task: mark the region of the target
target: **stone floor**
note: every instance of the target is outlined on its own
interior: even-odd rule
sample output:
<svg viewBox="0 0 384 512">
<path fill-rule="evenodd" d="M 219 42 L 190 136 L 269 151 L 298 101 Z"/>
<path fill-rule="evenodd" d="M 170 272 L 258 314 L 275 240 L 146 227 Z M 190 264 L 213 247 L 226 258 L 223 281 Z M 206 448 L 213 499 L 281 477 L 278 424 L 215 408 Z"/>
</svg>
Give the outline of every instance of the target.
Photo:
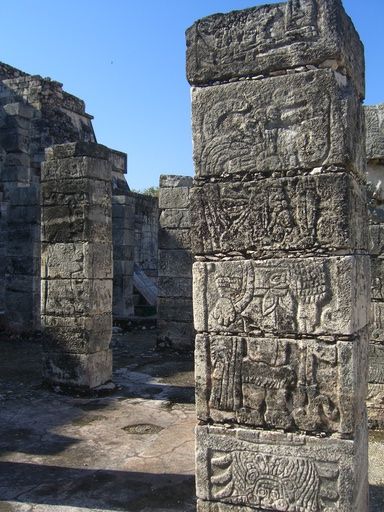
<svg viewBox="0 0 384 512">
<path fill-rule="evenodd" d="M 73 398 L 41 388 L 39 371 L 40 347 L 38 343 L 18 340 L 0 340 L 0 512 L 93 512 L 102 511 L 171 512 L 191 512 L 195 510 L 194 491 L 194 412 L 193 367 L 191 358 L 154 351 L 155 332 L 148 329 L 114 335 L 114 379 L 118 389 L 110 396 L 87 398 L 77 397 Z M 384 433 L 374 433 L 370 443 L 371 512 L 382 512 L 384 508 Z"/>
</svg>

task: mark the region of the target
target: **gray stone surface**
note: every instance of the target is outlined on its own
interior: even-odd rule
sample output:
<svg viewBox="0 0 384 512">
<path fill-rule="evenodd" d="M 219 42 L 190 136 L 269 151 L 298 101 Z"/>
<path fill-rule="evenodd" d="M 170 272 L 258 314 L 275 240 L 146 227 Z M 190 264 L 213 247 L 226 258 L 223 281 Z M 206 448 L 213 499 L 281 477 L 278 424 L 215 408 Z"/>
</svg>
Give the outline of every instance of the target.
<svg viewBox="0 0 384 512">
<path fill-rule="evenodd" d="M 95 175 L 92 177 L 92 164 L 99 153 L 103 159 L 106 154 L 103 147 L 70 144 L 67 149 L 64 145 L 52 148 L 47 153 L 48 161 L 43 166 L 41 186 L 42 215 L 41 290 L 41 314 L 44 338 L 43 379 L 52 386 L 60 384 L 73 388 L 89 390 L 105 383 L 112 378 L 112 355 L 109 347 L 112 330 L 112 306 L 113 274 L 111 217 L 112 213 L 112 164 L 106 159 L 95 163 Z M 77 173 L 76 167 L 87 170 L 87 174 L 73 178 Z M 101 179 L 101 167 L 106 179 Z M 52 180 L 51 172 L 57 178 Z M 92 162 L 86 161 L 89 155 Z"/>
<path fill-rule="evenodd" d="M 158 301 L 158 320 L 159 342 L 179 350 L 191 350 L 194 342 L 194 334 L 192 322 L 192 266 L 190 224 L 190 189 L 193 181 L 191 177 L 172 175 L 160 175 L 159 208 L 160 214 L 159 219 L 158 284 L 159 288 Z"/>
<path fill-rule="evenodd" d="M 347 173 L 327 173 L 301 177 L 242 182 L 208 183 L 192 189 L 191 199 L 192 249 L 195 254 L 206 254 L 219 252 L 251 250 L 261 256 L 268 255 L 276 255 L 287 250 L 319 252 L 341 250 L 358 250 L 367 247 L 367 231 L 366 196 L 360 185 Z"/>
<path fill-rule="evenodd" d="M 331 341 L 307 338 L 299 340 L 265 337 L 266 338 L 214 335 L 198 335 L 196 341 L 196 387 L 197 413 L 199 420 L 210 423 L 234 423 L 262 428 L 295 430 L 314 433 L 318 432 L 348 434 L 353 435 L 361 420 L 366 390 L 366 381 L 360 377 L 366 371 L 367 359 L 368 333 L 365 329 L 352 341 Z"/>
<path fill-rule="evenodd" d="M 196 330 L 197 460 L 198 512 L 367 511 L 367 429 L 365 400 L 367 389 L 370 265 L 364 183 L 365 161 L 363 110 L 361 104 L 364 86 L 363 53 L 359 39 L 339 0 L 290 2 L 214 16 L 196 22 L 187 33 L 187 74 L 192 87 L 193 150 L 196 175 L 191 194 L 191 247 L 196 259 L 193 268 L 194 325 Z M 376 275 L 381 275 L 381 266 L 377 264 Z"/>
<path fill-rule="evenodd" d="M 324 439 L 301 435 L 243 429 L 233 429 L 217 426 L 199 426 L 197 430 L 197 497 L 205 501 L 215 501 L 236 506 L 228 510 L 239 511 L 246 507 L 253 511 L 272 510 L 287 512 L 294 509 L 298 510 L 357 511 L 368 510 L 367 495 L 367 469 L 368 463 L 366 450 L 357 450 L 354 441 L 328 438 Z M 200 510 L 212 510 L 203 506 Z"/>
<path fill-rule="evenodd" d="M 198 262 L 193 265 L 194 293 L 194 320 L 196 330 L 200 332 L 245 333 L 258 334 L 264 332 L 271 332 L 281 335 L 288 333 L 295 334 L 338 334 L 349 336 L 359 331 L 368 324 L 368 308 L 367 297 L 368 289 L 366 278 L 369 273 L 369 256 L 346 256 L 345 257 L 272 259 L 255 261 L 239 260 L 208 262 Z"/>
<path fill-rule="evenodd" d="M 290 69 L 310 65 L 333 67 L 348 75 L 357 89 L 360 96 L 364 96 L 364 64 L 362 44 L 349 18 L 345 13 L 340 0 L 307 0 L 300 2 L 290 1 L 276 5 L 268 5 L 226 14 L 216 14 L 197 21 L 187 32 L 187 77 L 191 84 L 200 85 L 210 85 L 217 80 L 221 82 L 244 77 L 257 77 L 286 72 Z"/>
<path fill-rule="evenodd" d="M 372 160 L 384 161 L 384 104 L 371 106 L 364 106 L 366 125 L 366 150 L 368 163 Z"/>
<path fill-rule="evenodd" d="M 254 81 L 247 81 L 192 89 L 192 115 L 195 169 L 197 177 L 215 176 L 219 177 L 249 174 L 257 171 L 265 173 L 295 171 L 302 169 L 312 170 L 324 166 L 337 166 L 352 168 L 358 175 L 364 167 L 364 156 L 363 141 L 360 136 L 362 132 L 362 109 L 359 101 L 345 78 L 328 69 L 306 72 Z"/>
</svg>

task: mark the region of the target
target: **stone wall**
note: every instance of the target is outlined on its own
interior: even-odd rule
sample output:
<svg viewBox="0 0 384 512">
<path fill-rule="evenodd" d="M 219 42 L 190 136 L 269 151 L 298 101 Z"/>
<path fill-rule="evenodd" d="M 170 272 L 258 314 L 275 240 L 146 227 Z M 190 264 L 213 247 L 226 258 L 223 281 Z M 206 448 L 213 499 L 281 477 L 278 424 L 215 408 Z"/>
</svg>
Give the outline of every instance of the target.
<svg viewBox="0 0 384 512">
<path fill-rule="evenodd" d="M 196 176 L 191 194 L 192 248 L 196 259 L 193 268 L 193 304 L 196 335 L 197 461 L 198 512 L 216 512 L 313 510 L 319 511 L 368 510 L 366 392 L 370 260 L 367 251 L 364 132 L 361 102 L 364 94 L 363 47 L 339 0 L 308 0 L 301 2 L 290 0 L 285 4 L 270 5 L 201 19 L 187 31 L 187 71 L 192 88 L 192 117 Z"/>
<path fill-rule="evenodd" d="M 40 258 L 40 208 L 39 201 L 41 164 L 44 158 L 44 149 L 54 144 L 76 141 L 95 141 L 90 117 L 85 111 L 84 102 L 64 92 L 61 84 L 38 76 L 32 76 L 5 64 L 0 63 L 0 146 L 3 160 L 0 178 L 2 193 L 1 207 L 3 219 L 1 229 L 5 265 L 0 266 L 0 290 L 3 290 L 3 326 L 15 332 L 31 331 L 40 327 L 39 296 L 40 266 L 35 264 Z"/>
<path fill-rule="evenodd" d="M 45 381 L 53 386 L 57 385 L 88 390 L 106 383 L 112 376 L 112 353 L 109 346 L 112 332 L 112 198 L 112 169 L 109 150 L 103 146 L 86 143 L 75 143 L 53 146 L 46 151 L 46 160 L 42 167 L 41 196 L 42 215 L 41 248 L 41 303 L 42 325 L 44 332 L 43 357 L 43 376 Z"/>
<path fill-rule="evenodd" d="M 158 246 L 158 197 L 131 192 L 128 194 L 133 198 L 134 204 L 134 229 L 135 233 L 134 252 L 134 263 L 138 265 L 145 273 L 149 277 L 157 282 L 158 268 L 157 256 Z"/>
<path fill-rule="evenodd" d="M 367 152 L 367 165 L 369 218 L 370 248 L 372 272 L 372 285 L 371 289 L 372 297 L 372 323 L 369 352 L 369 378 L 367 407 L 368 405 L 368 418 L 370 426 L 376 428 L 384 428 L 384 286 L 384 192 L 383 188 L 384 176 L 384 105 L 365 107 Z"/>
<path fill-rule="evenodd" d="M 192 265 L 190 235 L 190 217 L 189 213 L 190 199 L 190 190 L 193 181 L 191 177 L 183 176 L 163 175 L 160 177 L 159 204 L 160 213 L 159 220 L 159 268 L 158 325 L 159 341 L 179 350 L 192 350 L 194 343 L 194 332 L 192 320 Z"/>
</svg>

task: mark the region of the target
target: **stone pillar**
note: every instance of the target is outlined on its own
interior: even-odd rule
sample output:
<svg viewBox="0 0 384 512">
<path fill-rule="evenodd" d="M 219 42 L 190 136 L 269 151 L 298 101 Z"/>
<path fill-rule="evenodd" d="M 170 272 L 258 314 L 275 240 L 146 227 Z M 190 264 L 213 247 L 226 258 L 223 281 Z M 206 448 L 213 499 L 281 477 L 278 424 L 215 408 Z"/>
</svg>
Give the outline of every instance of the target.
<svg viewBox="0 0 384 512">
<path fill-rule="evenodd" d="M 43 378 L 51 385 L 61 385 L 71 388 L 87 390 L 102 385 L 112 378 L 112 356 L 110 347 L 112 320 L 112 285 L 111 166 L 108 149 L 97 144 L 72 143 L 54 146 L 46 150 L 46 160 L 42 169 L 41 196 L 42 213 L 41 296 L 42 324 L 44 331 Z"/>
<path fill-rule="evenodd" d="M 367 253 L 364 139 L 361 102 L 363 95 L 363 49 L 358 37 L 339 0 L 290 2 L 208 17 L 195 23 L 187 32 L 187 70 L 192 89 L 192 117 L 196 176 L 191 195 L 192 250 L 196 258 L 193 268 L 193 301 L 196 336 L 197 450 L 197 491 L 199 512 L 281 511 L 367 511 L 367 427 L 365 403 L 368 341 L 369 257 Z"/>
<path fill-rule="evenodd" d="M 127 172 L 127 154 L 115 151 L 111 151 L 110 156 L 113 171 L 112 178 L 112 219 L 113 251 L 113 266 L 114 270 L 113 279 L 113 318 L 119 320 L 125 320 L 133 315 L 133 292 L 134 242 L 135 238 L 134 227 L 135 212 L 134 211 L 134 199 L 130 194 L 128 186 L 124 176 Z"/>
<path fill-rule="evenodd" d="M 372 324 L 369 351 L 369 371 L 367 405 L 369 426 L 373 428 L 384 428 L 384 192 L 383 188 L 384 176 L 384 105 L 365 107 L 366 128 L 367 164 L 369 219 L 370 249 L 372 273 L 372 284 L 371 291 L 372 297 L 371 312 Z"/>
<path fill-rule="evenodd" d="M 162 175 L 160 179 L 159 200 L 159 270 L 158 323 L 159 342 L 178 350 L 192 350 L 194 343 L 194 334 L 192 316 L 192 263 L 190 241 L 190 226 L 189 203 L 190 190 L 193 181 L 192 177 L 168 175 Z"/>
</svg>

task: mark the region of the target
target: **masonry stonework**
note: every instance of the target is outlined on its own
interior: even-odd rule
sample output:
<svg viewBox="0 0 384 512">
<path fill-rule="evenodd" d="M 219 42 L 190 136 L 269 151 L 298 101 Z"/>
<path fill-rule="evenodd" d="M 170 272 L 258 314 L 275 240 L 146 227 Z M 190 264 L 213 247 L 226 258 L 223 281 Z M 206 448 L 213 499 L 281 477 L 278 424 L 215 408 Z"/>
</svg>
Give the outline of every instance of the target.
<svg viewBox="0 0 384 512">
<path fill-rule="evenodd" d="M 194 343 L 194 335 L 192 315 L 192 262 L 190 236 L 190 190 L 193 182 L 192 177 L 171 175 L 162 175 L 160 179 L 159 200 L 159 272 L 158 321 L 159 341 L 178 350 L 191 350 Z"/>
<path fill-rule="evenodd" d="M 41 193 L 42 219 L 41 241 L 41 314 L 44 339 L 43 377 L 50 385 L 63 385 L 74 388 L 91 389 L 103 384 L 112 378 L 112 355 L 110 347 L 112 328 L 112 202 L 111 179 L 112 168 L 109 150 L 103 146 L 87 143 L 74 143 L 54 146 L 46 150 L 46 160 L 42 168 Z"/>
<path fill-rule="evenodd" d="M 366 410 L 370 260 L 367 252 L 365 177 L 364 125 L 361 102 L 364 94 L 363 49 L 357 35 L 339 0 L 298 2 L 290 0 L 285 4 L 272 5 L 200 19 L 187 32 L 187 70 L 192 89 L 192 117 L 196 176 L 191 193 L 191 242 L 195 260 L 193 267 L 193 306 L 196 335 L 197 459 L 198 512 L 282 511 L 367 511 L 367 431 Z"/>
<path fill-rule="evenodd" d="M 369 353 L 369 371 L 367 404 L 369 425 L 373 428 L 384 428 L 384 290 L 383 286 L 384 272 L 384 192 L 383 188 L 384 174 L 384 105 L 365 107 L 366 129 L 368 195 L 370 248 L 372 271 L 371 293 L 372 297 L 371 310 L 371 327 Z"/>
</svg>

